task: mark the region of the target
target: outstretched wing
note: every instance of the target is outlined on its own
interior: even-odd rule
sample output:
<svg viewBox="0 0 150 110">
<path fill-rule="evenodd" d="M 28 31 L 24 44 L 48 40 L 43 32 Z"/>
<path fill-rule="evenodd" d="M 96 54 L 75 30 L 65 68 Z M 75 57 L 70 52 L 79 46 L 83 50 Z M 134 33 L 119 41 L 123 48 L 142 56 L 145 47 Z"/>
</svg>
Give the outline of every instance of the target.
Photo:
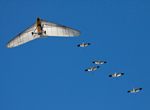
<svg viewBox="0 0 150 110">
<path fill-rule="evenodd" d="M 125 75 L 124 74 L 124 73 L 118 73 L 117 76 Z"/>
<path fill-rule="evenodd" d="M 110 77 L 115 77 L 115 74 L 111 74 L 111 75 L 108 76 Z"/>
<path fill-rule="evenodd" d="M 89 68 L 84 71 L 93 71 L 91 70 L 93 69 Z"/>
<path fill-rule="evenodd" d="M 91 63 L 99 64 L 99 62 L 98 61 L 94 61 Z"/>
<path fill-rule="evenodd" d="M 90 43 L 86 43 L 85 46 L 90 45 Z"/>
<path fill-rule="evenodd" d="M 135 90 L 137 92 L 143 89 L 141 88 L 139 88 Z"/>
<path fill-rule="evenodd" d="M 101 66 L 95 66 L 93 69 L 95 70 Z"/>
<path fill-rule="evenodd" d="M 65 37 L 73 37 L 78 36 L 82 33 L 79 31 L 65 26 L 50 22 L 43 20 L 41 20 L 41 23 L 44 31 L 46 31 L 46 35 L 48 36 L 52 36 Z"/>
<path fill-rule="evenodd" d="M 135 91 L 132 90 L 130 90 L 126 92 L 130 93 L 133 93 Z"/>
<path fill-rule="evenodd" d="M 101 61 L 101 64 L 108 63 L 105 61 Z"/>
<path fill-rule="evenodd" d="M 84 45 L 82 44 L 78 44 L 77 47 L 82 47 Z"/>
<path fill-rule="evenodd" d="M 51 36 L 66 37 L 73 37 L 78 36 L 82 33 L 81 32 L 71 28 L 65 26 L 50 22 L 42 20 L 41 19 L 42 29 L 44 33 L 46 30 L 46 36 Z M 36 23 L 34 24 L 25 30 L 14 38 L 9 42 L 6 45 L 7 48 L 10 48 L 15 47 L 30 41 L 40 37 L 40 36 L 36 34 L 32 35 L 32 32 L 37 32 L 37 30 Z"/>
<path fill-rule="evenodd" d="M 15 47 L 30 41 L 35 39 L 40 36 L 32 36 L 32 32 L 33 32 L 37 30 L 36 27 L 36 23 L 35 23 L 28 28 L 22 32 L 14 38 L 12 40 L 6 44 L 6 47 L 9 48 Z"/>
</svg>

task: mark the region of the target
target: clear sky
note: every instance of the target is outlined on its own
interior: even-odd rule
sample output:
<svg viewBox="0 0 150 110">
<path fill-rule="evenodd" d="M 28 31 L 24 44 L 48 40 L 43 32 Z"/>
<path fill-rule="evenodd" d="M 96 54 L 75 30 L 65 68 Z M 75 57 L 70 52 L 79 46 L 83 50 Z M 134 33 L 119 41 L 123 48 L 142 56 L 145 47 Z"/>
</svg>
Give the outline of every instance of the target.
<svg viewBox="0 0 150 110">
<path fill-rule="evenodd" d="M 132 110 L 150 110 L 150 31 L 150 0 L 113 0 L 100 0 L 102 1 L 94 0 L 22 0 L 1 0 L 0 3 L 0 50 L 0 110 Z M 44 20 L 67 26 L 81 31 L 81 35 L 73 38 L 66 38 L 52 37 L 36 39 L 20 46 L 13 48 L 6 48 L 6 44 L 17 35 L 30 26 L 35 23 L 37 16 Z M 85 69 L 90 68 L 93 61 L 99 59 L 108 62 L 102 65 L 92 75 L 92 72 L 85 72 Z M 114 73 L 116 68 L 116 72 L 123 72 L 125 76 L 121 76 L 117 79 L 108 77 L 109 75 Z M 143 89 L 135 95 L 127 92 L 127 91 L 132 89 L 132 85 L 136 88 L 142 87 Z M 84 49 L 76 46 L 84 41 L 92 44 Z M 93 66 L 97 66 L 94 63 Z"/>
</svg>

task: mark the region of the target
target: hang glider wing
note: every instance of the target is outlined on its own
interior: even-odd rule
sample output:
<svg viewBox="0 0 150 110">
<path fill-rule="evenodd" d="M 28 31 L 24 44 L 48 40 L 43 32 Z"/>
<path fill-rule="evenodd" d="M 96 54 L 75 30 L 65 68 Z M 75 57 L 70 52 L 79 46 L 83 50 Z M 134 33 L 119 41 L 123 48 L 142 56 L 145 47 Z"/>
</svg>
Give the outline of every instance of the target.
<svg viewBox="0 0 150 110">
<path fill-rule="evenodd" d="M 81 32 L 71 28 L 65 26 L 50 22 L 43 20 L 41 20 L 43 27 L 43 31 L 44 29 L 46 31 L 46 35 L 49 36 L 65 37 L 73 37 L 78 36 L 82 33 Z"/>
<path fill-rule="evenodd" d="M 65 37 L 73 37 L 78 36 L 82 33 L 81 32 L 71 28 L 65 26 L 50 22 L 42 20 L 41 21 L 41 26 L 42 30 L 46 32 L 45 34 L 41 35 L 36 34 L 32 35 L 32 31 L 33 32 L 37 33 L 37 27 L 36 23 L 31 26 L 18 35 L 9 42 L 6 45 L 7 48 L 10 48 L 15 47 L 30 41 L 35 39 L 38 38 L 45 36 L 50 36 Z"/>
<path fill-rule="evenodd" d="M 36 27 L 36 23 L 34 24 L 25 30 L 14 38 L 9 42 L 6 44 L 6 47 L 9 48 L 15 47 L 30 41 L 35 39 L 40 36 L 34 36 L 33 37 L 32 32 L 35 32 L 37 30 Z"/>
</svg>

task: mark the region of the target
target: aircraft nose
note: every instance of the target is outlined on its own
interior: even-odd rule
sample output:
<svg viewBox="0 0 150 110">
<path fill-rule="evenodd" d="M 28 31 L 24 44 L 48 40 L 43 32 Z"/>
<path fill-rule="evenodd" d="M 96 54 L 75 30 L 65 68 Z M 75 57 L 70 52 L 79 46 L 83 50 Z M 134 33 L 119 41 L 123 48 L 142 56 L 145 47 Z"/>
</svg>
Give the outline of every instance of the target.
<svg viewBox="0 0 150 110">
<path fill-rule="evenodd" d="M 41 19 L 38 17 L 37 20 L 38 21 Z"/>
</svg>

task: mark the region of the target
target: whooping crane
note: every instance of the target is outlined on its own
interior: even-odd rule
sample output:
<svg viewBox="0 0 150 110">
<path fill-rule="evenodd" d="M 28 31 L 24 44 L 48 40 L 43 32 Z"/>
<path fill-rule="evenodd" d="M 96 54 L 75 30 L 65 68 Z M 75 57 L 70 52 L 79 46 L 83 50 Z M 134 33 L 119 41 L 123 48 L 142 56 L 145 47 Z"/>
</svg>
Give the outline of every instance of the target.
<svg viewBox="0 0 150 110">
<path fill-rule="evenodd" d="M 117 79 L 117 77 L 125 74 L 123 73 L 116 73 L 116 69 L 115 71 L 115 74 L 112 74 L 108 76 L 111 77 L 116 77 L 116 81 Z"/>
<path fill-rule="evenodd" d="M 99 61 L 101 60 L 97 61 L 93 61 L 92 63 L 99 64 L 100 65 L 108 62 L 104 61 Z M 98 59 L 99 59 L 99 58 L 98 57 Z"/>
<path fill-rule="evenodd" d="M 92 67 L 93 66 L 91 65 L 91 68 L 86 69 L 85 71 L 92 71 L 92 73 L 93 75 L 93 71 L 100 67 L 101 66 L 98 66 Z"/>
<path fill-rule="evenodd" d="M 141 88 L 135 89 L 133 86 L 133 90 L 126 91 L 129 93 L 135 93 L 136 96 L 136 92 L 140 91 L 141 90 L 143 89 Z"/>
<path fill-rule="evenodd" d="M 86 46 L 90 45 L 90 43 L 84 43 L 84 40 L 82 44 L 78 44 L 77 47 L 84 47 L 84 50 Z"/>
</svg>

